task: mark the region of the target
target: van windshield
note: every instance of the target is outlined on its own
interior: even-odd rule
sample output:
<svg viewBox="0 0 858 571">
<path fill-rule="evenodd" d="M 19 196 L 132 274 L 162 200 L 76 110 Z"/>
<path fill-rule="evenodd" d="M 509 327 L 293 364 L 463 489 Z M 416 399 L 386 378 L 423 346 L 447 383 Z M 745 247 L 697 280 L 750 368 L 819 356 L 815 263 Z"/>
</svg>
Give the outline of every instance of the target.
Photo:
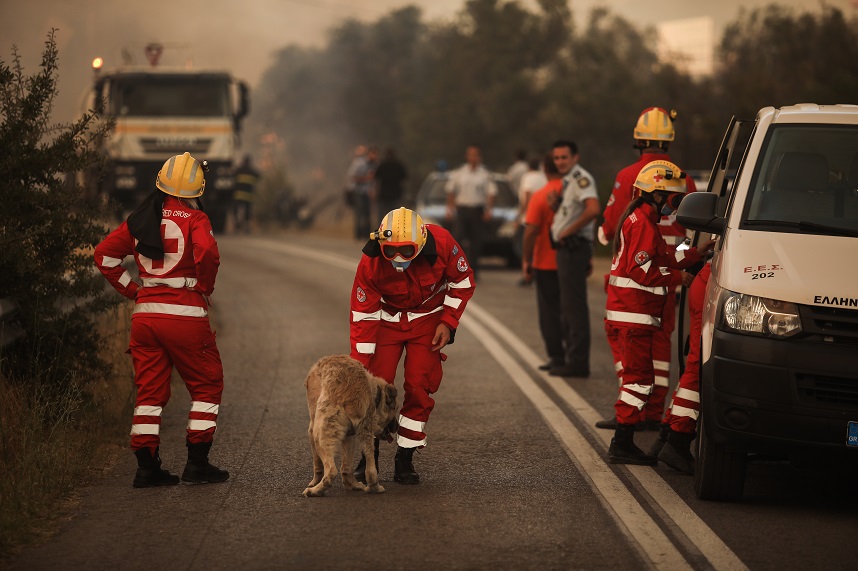
<svg viewBox="0 0 858 571">
<path fill-rule="evenodd" d="M 760 153 L 763 158 L 755 173 L 742 226 L 750 228 L 784 232 L 839 235 L 854 235 L 858 230 L 858 126 L 844 125 L 791 125 L 774 126 L 771 130 Z"/>
</svg>

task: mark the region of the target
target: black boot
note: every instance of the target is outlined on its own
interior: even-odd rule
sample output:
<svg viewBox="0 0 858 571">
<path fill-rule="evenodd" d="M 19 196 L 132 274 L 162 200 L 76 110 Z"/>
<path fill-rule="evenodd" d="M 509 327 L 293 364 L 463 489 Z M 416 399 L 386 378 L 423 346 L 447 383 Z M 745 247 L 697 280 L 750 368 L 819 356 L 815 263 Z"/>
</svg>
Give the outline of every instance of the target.
<svg viewBox="0 0 858 571">
<path fill-rule="evenodd" d="M 366 469 L 366 457 L 362 452 L 360 460 L 354 471 L 355 479 L 360 482 L 366 484 L 366 477 L 365 473 Z M 374 441 L 374 457 L 376 465 L 376 469 L 378 469 L 379 449 L 379 440 L 377 437 Z"/>
<path fill-rule="evenodd" d="M 667 441 L 658 454 L 658 459 L 670 467 L 685 474 L 694 475 L 695 460 L 690 451 L 691 441 L 695 438 L 695 433 L 682 433 L 669 430 Z"/>
<path fill-rule="evenodd" d="M 647 455 L 635 445 L 633 440 L 635 428 L 635 425 L 627 425 L 618 423 L 615 433 L 610 445 L 608 453 L 608 459 L 610 463 L 630 464 L 641 465 L 649 465 L 653 466 L 657 464 L 657 458 Z"/>
<path fill-rule="evenodd" d="M 668 435 L 670 431 L 668 424 L 662 424 L 660 427 L 659 436 L 653 444 L 648 454 L 657 458 L 668 438 Z"/>
<path fill-rule="evenodd" d="M 153 455 L 149 448 L 142 448 L 134 452 L 138 462 L 138 468 L 133 483 L 133 487 L 140 488 L 160 486 L 175 485 L 179 483 L 179 477 L 170 473 L 166 470 L 161 468 L 161 462 L 158 446 Z"/>
<path fill-rule="evenodd" d="M 217 483 L 226 481 L 229 476 L 228 471 L 220 469 L 210 464 L 208 460 L 208 455 L 213 442 L 195 443 L 187 442 L 188 454 L 188 461 L 181 477 L 182 481 L 193 483 Z"/>
<path fill-rule="evenodd" d="M 616 417 L 612 417 L 607 419 L 601 420 L 596 422 L 595 425 L 598 428 L 615 430 L 617 426 Z"/>
<path fill-rule="evenodd" d="M 419 484 L 419 475 L 415 472 L 412 459 L 415 448 L 404 448 L 399 445 L 395 457 L 395 471 L 394 480 L 399 483 L 404 484 Z"/>
</svg>

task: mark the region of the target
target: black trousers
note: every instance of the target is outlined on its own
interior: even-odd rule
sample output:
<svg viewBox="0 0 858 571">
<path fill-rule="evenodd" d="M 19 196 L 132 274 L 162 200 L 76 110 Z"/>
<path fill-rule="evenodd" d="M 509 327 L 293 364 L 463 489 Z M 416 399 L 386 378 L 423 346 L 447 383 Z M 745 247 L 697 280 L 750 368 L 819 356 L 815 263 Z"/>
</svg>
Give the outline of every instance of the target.
<svg viewBox="0 0 858 571">
<path fill-rule="evenodd" d="M 544 270 L 534 269 L 533 274 L 535 285 L 537 304 L 539 329 L 544 342 L 546 353 L 552 363 L 560 365 L 565 363 L 565 329 L 561 318 L 560 301 L 560 289 L 557 270 Z"/>
<path fill-rule="evenodd" d="M 485 231 L 485 224 L 483 217 L 486 208 L 482 206 L 457 206 L 456 211 L 457 215 L 454 236 L 464 250 L 476 278 L 480 267 L 479 263 Z"/>
<path fill-rule="evenodd" d="M 566 365 L 589 373 L 590 340 L 591 342 L 586 282 L 593 251 L 592 243 L 582 240 L 575 244 L 562 246 L 557 251 L 558 276 L 560 289 L 560 300 L 561 316 L 566 332 Z"/>
</svg>

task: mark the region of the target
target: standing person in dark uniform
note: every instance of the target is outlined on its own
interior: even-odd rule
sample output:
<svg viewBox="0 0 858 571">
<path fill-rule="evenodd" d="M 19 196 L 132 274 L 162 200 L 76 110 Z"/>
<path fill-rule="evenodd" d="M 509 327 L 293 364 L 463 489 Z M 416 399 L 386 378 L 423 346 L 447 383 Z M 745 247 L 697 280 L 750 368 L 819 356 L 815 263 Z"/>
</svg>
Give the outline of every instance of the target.
<svg viewBox="0 0 858 571">
<path fill-rule="evenodd" d="M 382 160 L 375 171 L 376 197 L 378 215 L 380 219 L 384 214 L 401 206 L 404 190 L 404 183 L 408 176 L 406 168 L 396 155 L 393 148 L 388 148 Z"/>
<path fill-rule="evenodd" d="M 450 173 L 446 186 L 447 198 L 447 220 L 451 222 L 455 220 L 455 237 L 459 240 L 472 263 L 475 279 L 478 279 L 480 258 L 485 230 L 485 223 L 491 219 L 493 206 L 497 192 L 497 187 L 490 172 L 482 164 L 480 146 L 472 145 L 466 148 L 466 163 Z"/>
<path fill-rule="evenodd" d="M 397 450 L 395 460 L 395 481 L 404 484 L 419 484 L 419 477 L 413 466 L 413 450 L 426 446 L 426 424 L 435 405 L 431 395 L 439 389 L 442 377 L 442 363 L 447 357 L 440 351 L 453 341 L 459 321 L 474 290 L 473 274 L 464 253 L 448 231 L 438 225 L 424 224 L 420 216 L 405 208 L 399 208 L 386 214 L 377 230 L 365 247 L 357 269 L 352 291 L 350 329 L 351 357 L 359 361 L 371 372 L 392 384 L 404 350 L 404 399 L 398 420 Z M 365 476 L 365 458 L 355 470 L 355 477 L 360 480 Z"/>
<path fill-rule="evenodd" d="M 259 172 L 253 167 L 250 155 L 245 155 L 242 161 L 235 171 L 235 189 L 233 195 L 233 208 L 236 232 L 240 232 L 249 233 L 251 228 L 252 212 L 252 206 L 254 199 L 254 192 L 259 179 Z"/>
<path fill-rule="evenodd" d="M 181 480 L 194 483 L 224 482 L 230 474 L 210 464 L 208 458 L 216 427 L 223 388 L 223 368 L 208 317 L 208 297 L 213 293 L 219 262 L 219 253 L 209 219 L 202 209 L 200 198 L 204 192 L 204 165 L 185 152 L 168 160 L 157 175 L 155 191 L 115 230 L 96 247 L 94 257 L 97 267 L 117 291 L 136 302 L 131 324 L 130 351 L 134 366 L 137 392 L 131 430 L 131 447 L 139 463 L 133 487 L 150 487 L 179 484 L 179 478 L 162 468 L 159 454 L 161 414 L 169 399 L 171 375 L 174 365 L 184 381 L 192 399 L 188 420 L 186 440 L 188 459 Z M 142 284 L 136 283 L 121 265 L 123 258 L 134 255 Z"/>
<path fill-rule="evenodd" d="M 592 270 L 592 258 L 595 220 L 600 210 L 594 177 L 579 165 L 579 155 L 577 146 L 573 141 L 560 140 L 552 145 L 552 154 L 555 165 L 563 177 L 562 197 L 551 227 L 551 235 L 557 247 L 557 267 L 560 290 L 560 305 L 564 326 L 567 330 L 565 363 L 548 369 L 551 375 L 569 377 L 588 377 L 590 373 L 589 363 L 590 353 L 590 330 L 586 280 Z"/>
</svg>

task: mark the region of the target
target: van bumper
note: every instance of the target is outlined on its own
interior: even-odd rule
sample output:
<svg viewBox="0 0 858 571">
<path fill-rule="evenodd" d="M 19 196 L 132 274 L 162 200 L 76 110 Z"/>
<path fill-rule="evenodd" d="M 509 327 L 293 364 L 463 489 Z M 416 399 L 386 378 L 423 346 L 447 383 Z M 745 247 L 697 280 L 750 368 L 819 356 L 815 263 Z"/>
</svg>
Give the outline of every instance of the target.
<svg viewBox="0 0 858 571">
<path fill-rule="evenodd" d="M 701 408 L 708 436 L 716 443 L 755 452 L 789 456 L 800 450 L 817 449 L 858 454 L 858 446 L 848 446 L 847 441 L 850 421 L 858 422 L 858 372 L 856 356 L 858 346 L 801 340 L 773 340 L 715 330 L 713 338 L 711 357 L 703 366 L 701 382 Z"/>
</svg>

